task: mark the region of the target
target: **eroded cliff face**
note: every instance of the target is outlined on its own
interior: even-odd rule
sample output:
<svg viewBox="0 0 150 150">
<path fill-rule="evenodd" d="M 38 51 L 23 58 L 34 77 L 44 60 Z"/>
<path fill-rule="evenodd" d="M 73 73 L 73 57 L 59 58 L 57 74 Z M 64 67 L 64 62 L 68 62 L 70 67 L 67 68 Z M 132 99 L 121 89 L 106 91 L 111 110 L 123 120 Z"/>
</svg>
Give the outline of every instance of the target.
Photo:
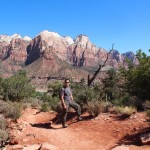
<svg viewBox="0 0 150 150">
<path fill-rule="evenodd" d="M 5 42 L 0 42 L 0 60 L 3 61 L 8 55 L 9 48 L 9 44 Z"/>
<path fill-rule="evenodd" d="M 73 44 L 69 45 L 67 49 L 67 60 L 75 66 L 80 66 L 78 67 L 85 66 L 90 67 L 96 65 L 98 62 L 99 61 L 97 55 L 96 55 L 99 48 L 98 48 L 93 44 L 92 44 L 87 36 L 83 35 L 78 35 L 80 36 L 77 36 Z"/>
<path fill-rule="evenodd" d="M 62 37 L 56 33 L 46 31 L 42 31 L 38 36 L 33 39 L 27 49 L 28 56 L 26 61 L 26 65 L 30 64 L 41 57 L 42 57 L 44 53 L 48 59 L 52 55 L 47 55 L 51 53 L 52 52 L 48 49 L 51 47 L 55 53 L 61 60 L 65 61 L 74 66 L 83 67 L 81 66 L 92 67 L 104 62 L 106 59 L 108 51 L 107 51 L 103 48 L 99 48 L 94 45 L 89 39 L 86 35 L 78 35 L 74 41 L 71 38 L 67 37 Z M 109 65 L 117 68 L 121 65 L 123 65 L 123 61 L 124 57 L 117 51 L 113 51 L 113 53 L 110 53 L 108 58 L 107 65 Z"/>
<path fill-rule="evenodd" d="M 24 63 L 27 58 L 27 53 L 26 48 L 30 42 L 30 38 L 26 36 L 27 37 L 21 38 L 21 36 L 17 34 L 15 34 L 11 36 L 3 35 L 0 36 L 0 59 L 3 61 L 7 59 L 10 59 L 12 61 L 16 61 L 16 62 L 18 61 Z"/>
<path fill-rule="evenodd" d="M 1 41 L 0 44 L 0 51 L 1 67 L 1 71 L 4 75 L 5 77 L 13 75 L 13 73 L 14 73 L 19 70 L 22 69 L 23 66 L 25 66 L 25 61 L 27 58 L 27 53 L 26 48 L 29 43 L 30 42 L 20 38 L 13 38 L 9 41 Z"/>
<path fill-rule="evenodd" d="M 63 71 L 62 76 L 65 75 L 64 70 L 71 75 L 71 73 L 69 70 L 70 66 L 75 66 L 79 69 L 85 66 L 91 68 L 89 67 L 94 67 L 100 65 L 98 64 L 103 64 L 106 59 L 108 51 L 103 48 L 99 48 L 94 45 L 89 39 L 87 35 L 81 35 L 77 36 L 74 40 L 68 36 L 64 37 L 59 35 L 58 33 L 52 32 L 45 30 L 40 33 L 36 37 L 32 39 L 26 36 L 23 39 L 20 35 L 16 34 L 12 36 L 0 35 L 0 57 L 2 65 L 1 70 L 7 74 L 12 74 L 16 71 L 24 67 L 29 69 L 34 75 L 39 74 L 42 76 L 56 75 Z M 117 68 L 121 66 L 126 66 L 125 59 L 129 58 L 132 62 L 137 64 L 138 62 L 135 56 L 132 52 L 127 53 L 122 55 L 117 50 L 113 50 L 108 56 L 108 60 L 106 64 L 113 67 Z M 68 68 L 67 70 L 64 68 Z"/>
</svg>

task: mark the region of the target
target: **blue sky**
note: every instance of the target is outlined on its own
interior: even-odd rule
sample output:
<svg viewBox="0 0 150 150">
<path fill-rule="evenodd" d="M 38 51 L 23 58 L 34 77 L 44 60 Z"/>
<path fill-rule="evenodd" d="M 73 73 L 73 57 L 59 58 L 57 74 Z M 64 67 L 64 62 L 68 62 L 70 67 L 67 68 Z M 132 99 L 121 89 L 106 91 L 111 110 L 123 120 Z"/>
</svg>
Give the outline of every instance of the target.
<svg viewBox="0 0 150 150">
<path fill-rule="evenodd" d="M 28 35 L 33 38 L 34 37 L 44 30 L 54 31 L 63 36 L 69 35 L 73 38 L 80 34 L 86 34 L 92 42 L 99 47 L 102 47 L 108 50 L 111 48 L 112 43 L 114 43 L 114 48 L 118 50 L 122 53 L 129 51 L 135 52 L 139 49 L 141 49 L 148 54 L 148 49 L 150 49 L 150 0 L 4 0 L 0 0 L 0 34 L 6 34 L 11 35 L 18 32 L 22 36 Z"/>
</svg>

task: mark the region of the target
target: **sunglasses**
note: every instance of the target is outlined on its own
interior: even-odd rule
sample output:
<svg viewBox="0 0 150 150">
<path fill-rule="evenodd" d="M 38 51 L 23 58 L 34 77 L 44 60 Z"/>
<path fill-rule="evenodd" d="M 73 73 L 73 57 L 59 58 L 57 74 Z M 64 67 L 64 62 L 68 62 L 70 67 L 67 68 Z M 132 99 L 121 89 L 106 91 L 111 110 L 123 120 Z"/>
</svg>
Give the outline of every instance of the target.
<svg viewBox="0 0 150 150">
<path fill-rule="evenodd" d="M 69 82 L 64 82 L 67 83 L 71 83 Z"/>
</svg>

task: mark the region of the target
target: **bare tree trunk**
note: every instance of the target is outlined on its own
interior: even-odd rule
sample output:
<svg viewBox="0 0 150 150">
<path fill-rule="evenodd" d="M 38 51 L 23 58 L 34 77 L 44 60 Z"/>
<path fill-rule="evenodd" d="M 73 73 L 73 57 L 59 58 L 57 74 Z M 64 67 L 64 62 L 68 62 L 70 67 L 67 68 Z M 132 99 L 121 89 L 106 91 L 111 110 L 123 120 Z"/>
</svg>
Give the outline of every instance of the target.
<svg viewBox="0 0 150 150">
<path fill-rule="evenodd" d="M 108 59 L 108 57 L 111 52 L 113 50 L 113 46 L 112 45 L 112 50 L 111 49 L 107 54 L 107 55 L 106 59 L 102 65 L 99 65 L 98 69 L 97 69 L 94 74 L 90 79 L 90 74 L 88 74 L 88 86 L 90 86 L 97 76 L 101 69 L 105 66 Z"/>
</svg>

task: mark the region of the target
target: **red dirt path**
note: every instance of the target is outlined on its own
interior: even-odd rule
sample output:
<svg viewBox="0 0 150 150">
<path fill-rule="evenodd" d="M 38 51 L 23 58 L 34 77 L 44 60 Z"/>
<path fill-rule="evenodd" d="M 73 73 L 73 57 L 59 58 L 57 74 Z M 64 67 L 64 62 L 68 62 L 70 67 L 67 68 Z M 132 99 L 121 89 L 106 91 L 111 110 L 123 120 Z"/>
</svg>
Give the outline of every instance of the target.
<svg viewBox="0 0 150 150">
<path fill-rule="evenodd" d="M 41 144 L 47 142 L 51 144 L 56 146 L 60 150 L 109 150 L 118 145 L 127 144 L 131 144 L 127 147 L 131 150 L 149 150 L 150 146 L 137 146 L 132 144 L 138 144 L 140 143 L 131 140 L 134 138 L 123 138 L 127 135 L 129 136 L 140 132 L 150 127 L 150 123 L 146 121 L 145 114 L 141 113 L 137 113 L 133 115 L 129 118 L 123 120 L 118 118 L 116 115 L 107 113 L 101 114 L 95 119 L 90 118 L 86 113 L 81 116 L 85 119 L 80 122 L 75 121 L 75 118 L 70 119 L 67 123 L 69 124 L 69 128 L 62 128 L 61 124 L 52 123 L 52 121 L 56 117 L 56 113 L 40 112 L 36 109 L 27 108 L 24 112 L 22 116 L 18 121 L 18 127 L 14 127 L 11 133 L 14 137 L 18 144 L 24 146 L 34 144 Z M 8 145 L 6 150 L 11 150 L 13 146 Z M 19 130 L 18 128 L 22 128 Z"/>
</svg>

